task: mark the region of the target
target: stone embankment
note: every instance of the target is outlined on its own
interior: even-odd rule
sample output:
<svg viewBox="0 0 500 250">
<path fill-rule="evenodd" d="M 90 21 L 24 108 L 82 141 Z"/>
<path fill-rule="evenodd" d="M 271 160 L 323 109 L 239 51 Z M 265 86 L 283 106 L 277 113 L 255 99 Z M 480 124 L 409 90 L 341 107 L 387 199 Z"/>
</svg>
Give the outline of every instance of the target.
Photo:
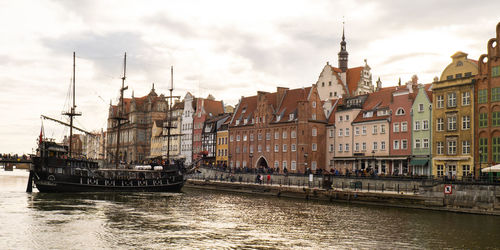
<svg viewBox="0 0 500 250">
<path fill-rule="evenodd" d="M 202 169 L 202 173 L 190 176 L 186 184 L 187 187 L 271 196 L 317 200 L 324 201 L 387 206 L 407 208 L 424 209 L 490 215 L 500 215 L 500 185 L 467 184 L 458 183 L 446 184 L 441 182 L 429 180 L 359 178 L 333 177 L 326 187 L 322 177 L 313 177 L 311 182 L 310 176 L 294 176 L 272 175 L 268 182 L 267 175 L 263 175 L 262 183 L 256 182 L 256 174 L 233 174 L 207 169 Z"/>
</svg>

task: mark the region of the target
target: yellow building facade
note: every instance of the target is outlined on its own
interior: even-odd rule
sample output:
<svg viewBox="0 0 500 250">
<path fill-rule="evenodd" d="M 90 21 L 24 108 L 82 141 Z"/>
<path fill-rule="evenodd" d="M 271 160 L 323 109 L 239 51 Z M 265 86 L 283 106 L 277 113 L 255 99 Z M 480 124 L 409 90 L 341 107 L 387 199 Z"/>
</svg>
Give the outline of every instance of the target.
<svg viewBox="0 0 500 250">
<path fill-rule="evenodd" d="M 467 54 L 462 52 L 456 52 L 452 57 L 452 62 L 444 69 L 439 80 L 434 82 L 432 87 L 433 95 L 433 100 L 432 115 L 433 119 L 432 138 L 432 154 L 433 158 L 432 173 L 435 176 L 441 178 L 460 179 L 464 177 L 469 177 L 473 176 L 474 160 L 473 154 L 474 150 L 474 92 L 475 76 L 478 71 L 477 62 L 467 58 Z"/>
<path fill-rule="evenodd" d="M 217 131 L 216 140 L 216 165 L 219 166 L 228 166 L 228 159 L 229 155 L 228 148 L 228 124 L 230 120 L 229 118 L 223 125 L 222 123 L 220 130 Z"/>
</svg>

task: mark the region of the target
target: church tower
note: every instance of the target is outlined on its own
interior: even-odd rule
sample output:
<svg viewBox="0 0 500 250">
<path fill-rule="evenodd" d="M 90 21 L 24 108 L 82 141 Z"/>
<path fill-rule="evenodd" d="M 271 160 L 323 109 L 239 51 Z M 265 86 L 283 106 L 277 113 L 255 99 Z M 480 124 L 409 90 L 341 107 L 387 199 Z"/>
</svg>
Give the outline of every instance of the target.
<svg viewBox="0 0 500 250">
<path fill-rule="evenodd" d="M 348 68 L 348 53 L 346 49 L 346 44 L 344 32 L 344 28 L 343 26 L 343 31 L 342 40 L 340 44 L 341 45 L 341 49 L 339 53 L 338 54 L 338 60 L 339 68 L 340 68 L 342 72 L 346 72 Z"/>
</svg>

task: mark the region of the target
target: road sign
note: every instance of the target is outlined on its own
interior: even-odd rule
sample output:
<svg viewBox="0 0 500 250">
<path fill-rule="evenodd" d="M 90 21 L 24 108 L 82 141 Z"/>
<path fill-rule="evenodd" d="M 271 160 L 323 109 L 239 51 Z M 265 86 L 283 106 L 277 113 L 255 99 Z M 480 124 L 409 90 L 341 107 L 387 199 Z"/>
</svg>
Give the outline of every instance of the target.
<svg viewBox="0 0 500 250">
<path fill-rule="evenodd" d="M 444 187 L 444 194 L 452 194 L 452 185 L 450 184 L 445 184 Z"/>
</svg>

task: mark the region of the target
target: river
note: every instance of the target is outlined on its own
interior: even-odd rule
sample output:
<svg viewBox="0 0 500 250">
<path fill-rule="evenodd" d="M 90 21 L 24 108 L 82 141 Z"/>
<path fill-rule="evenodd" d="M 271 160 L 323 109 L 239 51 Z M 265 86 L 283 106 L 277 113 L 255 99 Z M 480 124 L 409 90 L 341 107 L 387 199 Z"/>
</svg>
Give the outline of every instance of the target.
<svg viewBox="0 0 500 250">
<path fill-rule="evenodd" d="M 209 191 L 185 188 L 182 193 L 88 194 L 47 194 L 35 192 L 31 194 L 25 193 L 28 172 L 20 170 L 6 172 L 0 169 L 0 249 L 121 249 L 140 248 L 183 249 L 230 248 L 263 249 L 276 248 L 280 249 L 385 248 L 415 248 L 440 249 L 444 248 L 477 249 L 499 249 L 500 217 L 432 211 L 330 203 Z"/>
</svg>

